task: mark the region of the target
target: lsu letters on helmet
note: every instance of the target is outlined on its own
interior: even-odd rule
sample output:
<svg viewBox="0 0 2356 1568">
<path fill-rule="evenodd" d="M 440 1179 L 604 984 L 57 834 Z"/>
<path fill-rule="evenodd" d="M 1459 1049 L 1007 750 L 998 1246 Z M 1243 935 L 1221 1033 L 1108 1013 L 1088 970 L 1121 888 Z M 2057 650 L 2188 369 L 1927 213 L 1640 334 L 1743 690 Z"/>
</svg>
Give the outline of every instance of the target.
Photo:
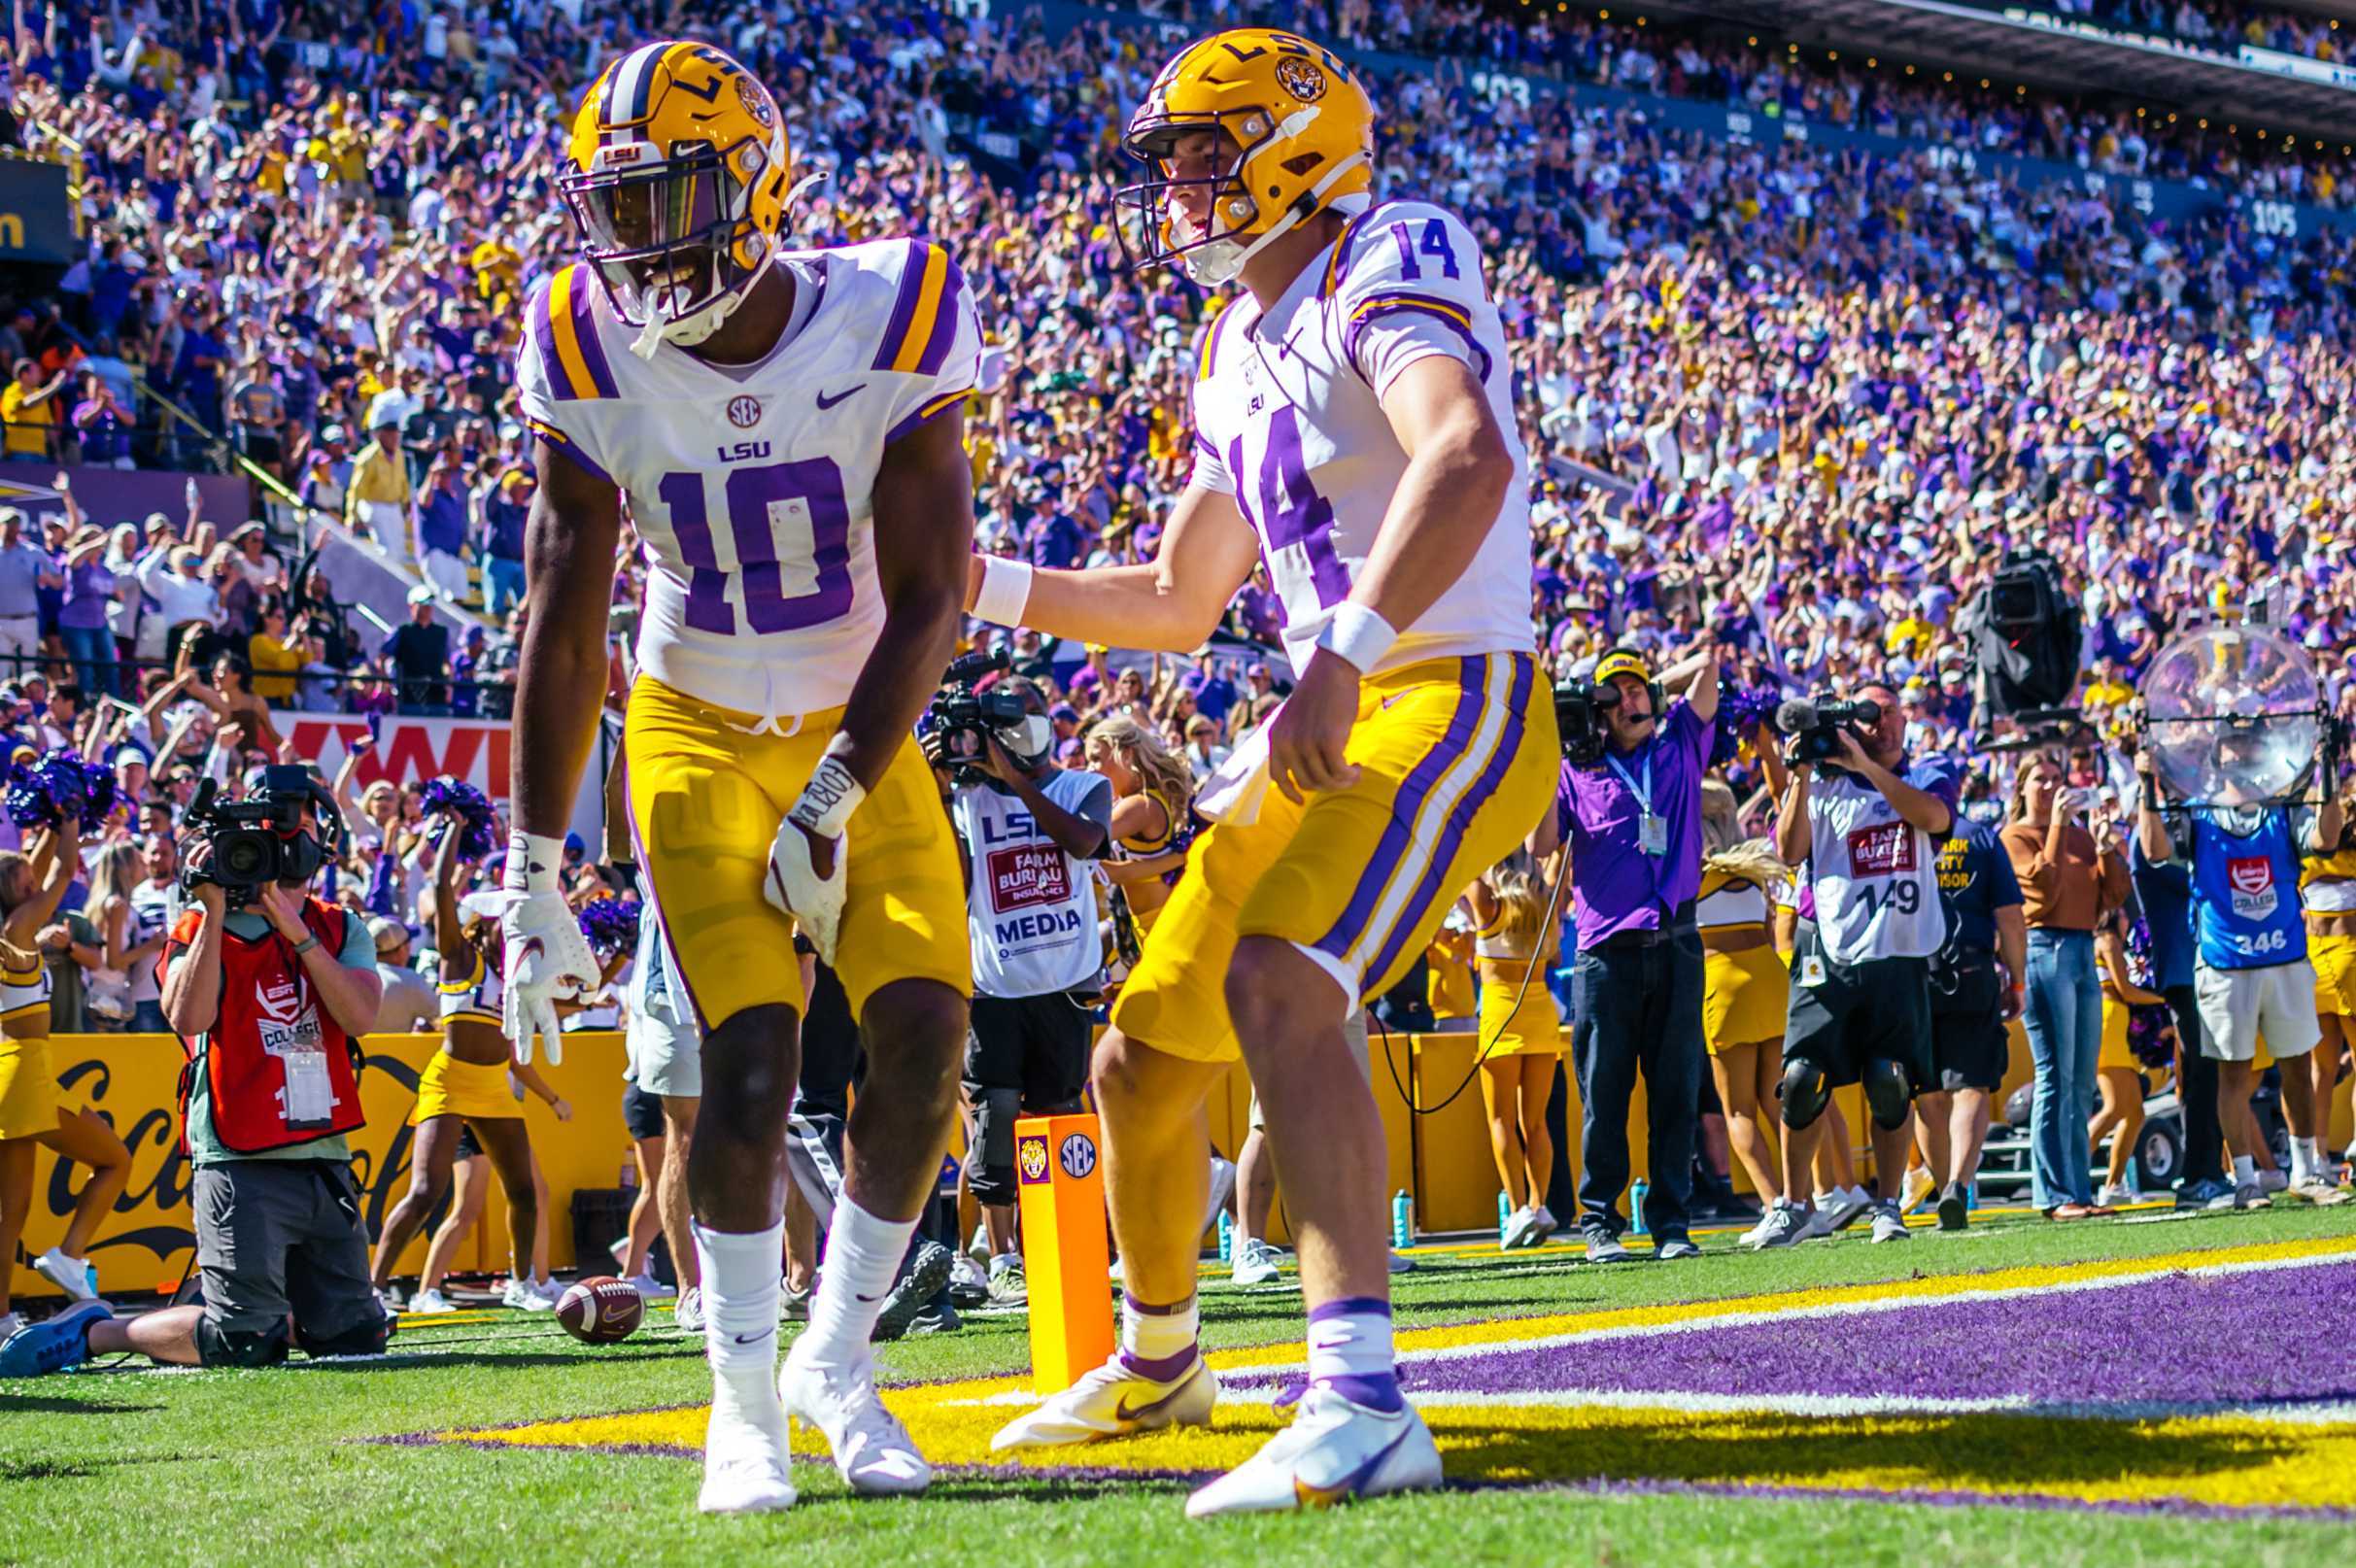
<svg viewBox="0 0 2356 1568">
<path fill-rule="evenodd" d="M 623 323 L 640 329 L 632 351 L 649 358 L 663 340 L 689 347 L 712 335 L 741 302 L 778 251 L 788 207 L 789 150 L 782 119 L 769 91 L 736 60 L 709 44 L 671 40 L 641 45 L 611 65 L 595 82 L 575 113 L 560 187 L 584 236 L 584 252 Z"/>
<path fill-rule="evenodd" d="M 1212 288 L 1231 281 L 1257 251 L 1342 197 L 1369 191 L 1373 108 L 1354 74 L 1330 51 L 1292 33 L 1263 27 L 1220 31 L 1187 46 L 1160 71 L 1123 136 L 1123 149 L 1147 164 L 1155 177 L 1117 191 L 1118 233 L 1125 253 L 1137 267 L 1177 259 L 1196 281 Z M 1203 178 L 1171 179 L 1169 158 L 1188 138 L 1208 131 L 1219 137 L 1215 157 L 1232 160 L 1223 172 Z M 1195 219 L 1170 202 L 1174 190 L 1208 187 L 1209 225 L 1198 230 Z"/>
</svg>

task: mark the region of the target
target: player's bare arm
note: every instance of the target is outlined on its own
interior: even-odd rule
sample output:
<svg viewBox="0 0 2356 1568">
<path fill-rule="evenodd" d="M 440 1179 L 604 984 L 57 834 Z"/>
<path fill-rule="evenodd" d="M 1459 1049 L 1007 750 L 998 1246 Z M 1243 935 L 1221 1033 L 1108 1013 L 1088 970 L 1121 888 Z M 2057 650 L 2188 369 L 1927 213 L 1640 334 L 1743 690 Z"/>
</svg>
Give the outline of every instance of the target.
<svg viewBox="0 0 2356 1568">
<path fill-rule="evenodd" d="M 1258 541 L 1231 495 L 1197 485 L 1185 489 L 1175 505 L 1155 561 L 1145 564 L 1041 572 L 1000 558 L 973 556 L 967 566 L 966 606 L 985 619 L 1001 620 L 984 590 L 986 580 L 1004 580 L 1023 597 L 1003 607 L 1012 618 L 1002 621 L 1076 640 L 1153 651 L 1191 652 L 1209 638 L 1258 559 Z"/>
<path fill-rule="evenodd" d="M 1512 454 L 1473 368 L 1456 358 L 1433 354 L 1416 361 L 1395 377 L 1381 398 L 1383 412 L 1409 460 L 1364 567 L 1271 730 L 1270 781 L 1290 799 L 1300 800 L 1305 792 L 1348 788 L 1358 775 L 1344 754 L 1357 708 L 1359 680 L 1387 648 L 1398 628 L 1412 626 L 1469 566 L 1498 516 L 1516 473 Z"/>
<path fill-rule="evenodd" d="M 555 1003 L 592 991 L 599 981 L 596 963 L 557 882 L 571 794 L 583 774 L 606 686 L 605 639 L 621 517 L 620 494 L 611 483 L 592 474 L 545 439 L 536 442 L 535 461 L 542 480 L 527 521 L 527 622 L 517 669 L 511 788 L 512 836 L 504 881 L 511 903 L 503 918 L 506 1030 L 521 1061 L 529 1062 L 535 1030 L 556 1061 L 561 1047 Z"/>
</svg>

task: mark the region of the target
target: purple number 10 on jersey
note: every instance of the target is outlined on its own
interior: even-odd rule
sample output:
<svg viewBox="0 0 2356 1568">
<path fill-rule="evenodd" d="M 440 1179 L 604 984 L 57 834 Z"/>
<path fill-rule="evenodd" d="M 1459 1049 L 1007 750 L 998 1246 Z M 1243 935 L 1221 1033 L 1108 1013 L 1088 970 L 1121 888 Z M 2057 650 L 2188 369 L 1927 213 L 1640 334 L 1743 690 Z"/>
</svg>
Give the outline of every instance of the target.
<svg viewBox="0 0 2356 1568">
<path fill-rule="evenodd" d="M 1292 547 L 1299 546 L 1308 565 L 1310 582 L 1320 609 L 1330 607 L 1348 597 L 1351 580 L 1333 544 L 1334 512 L 1330 502 L 1316 492 L 1309 476 L 1295 405 L 1285 404 L 1276 408 L 1267 421 L 1267 440 L 1257 476 L 1257 518 L 1269 564 L 1281 597 L 1286 597 L 1287 564 L 1280 558 Z M 1230 447 L 1230 469 L 1241 476 L 1243 446 L 1240 436 Z M 1255 509 L 1246 495 L 1245 509 L 1248 517 Z"/>
<path fill-rule="evenodd" d="M 731 636 L 738 631 L 736 612 L 727 597 L 732 574 L 740 585 L 745 623 L 753 633 L 766 634 L 799 630 L 841 618 L 852 606 L 853 585 L 849 569 L 849 506 L 838 467 L 833 460 L 821 458 L 730 470 L 724 480 L 727 519 L 734 556 L 734 569 L 722 565 L 708 513 L 704 473 L 679 470 L 665 475 L 657 490 L 690 574 L 685 619 L 690 630 Z M 783 592 L 783 563 L 804 564 L 816 579 L 812 591 L 789 598 Z M 807 540 L 779 537 L 802 531 L 778 504 L 801 500 L 807 517 Z"/>
</svg>

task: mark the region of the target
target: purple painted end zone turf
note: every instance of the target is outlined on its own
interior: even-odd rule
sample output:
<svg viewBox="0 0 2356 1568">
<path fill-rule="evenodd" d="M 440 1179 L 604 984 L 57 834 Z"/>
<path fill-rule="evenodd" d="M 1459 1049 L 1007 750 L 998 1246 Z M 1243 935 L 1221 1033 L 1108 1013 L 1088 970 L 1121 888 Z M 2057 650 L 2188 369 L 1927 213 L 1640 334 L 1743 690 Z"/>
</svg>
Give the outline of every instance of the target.
<svg viewBox="0 0 2356 1568">
<path fill-rule="evenodd" d="M 2356 1296 L 2356 1261 L 2213 1276 L 2174 1275 L 2091 1289 L 2026 1294 L 1991 1300 L 1936 1301 L 1895 1309 L 1654 1333 L 1410 1363 L 1402 1369 L 1411 1395 L 1591 1390 L 1962 1399 L 2025 1398 L 2047 1404 L 2356 1399 L 2356 1336 L 2349 1335 L 2349 1301 Z M 1267 1374 L 1228 1379 L 1239 1385 L 1271 1381 Z"/>
</svg>

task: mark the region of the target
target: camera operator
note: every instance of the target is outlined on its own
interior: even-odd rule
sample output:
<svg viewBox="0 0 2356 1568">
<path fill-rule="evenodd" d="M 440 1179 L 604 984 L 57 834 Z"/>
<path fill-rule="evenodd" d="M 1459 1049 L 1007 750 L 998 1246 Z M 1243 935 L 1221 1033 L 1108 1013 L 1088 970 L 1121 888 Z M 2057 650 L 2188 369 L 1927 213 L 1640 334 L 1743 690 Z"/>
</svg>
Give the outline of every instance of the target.
<svg viewBox="0 0 2356 1568">
<path fill-rule="evenodd" d="M 1578 948 L 1572 985 L 1573 1061 L 1582 1099 L 1581 1228 L 1589 1261 L 1623 1259 L 1618 1201 L 1630 1176 L 1626 1125 L 1638 1071 L 1648 1086 L 1650 1188 L 1643 1216 L 1663 1260 L 1696 1255 L 1688 1228 L 1692 1158 L 1705 1056 L 1703 1039 L 1704 951 L 1694 917 L 1703 848 L 1700 784 L 1712 744 L 1720 691 L 1717 653 L 1706 648 L 1655 679 L 1640 654 L 1616 648 L 1600 660 L 1591 678 L 1604 732 L 1601 760 L 1589 765 L 1565 762 L 1554 813 L 1533 837 L 1531 848 L 1542 856 L 1568 842 Z M 1663 704 L 1666 684 L 1689 678 L 1687 696 Z"/>
<path fill-rule="evenodd" d="M 2259 1077 L 2254 1063 L 2259 1036 L 2281 1068 L 2281 1103 L 2293 1145 L 2289 1189 L 2310 1199 L 2333 1185 L 2325 1179 L 2321 1147 L 2326 1130 L 2305 1055 L 2322 1040 L 2314 974 L 2298 889 L 2302 856 L 2339 843 L 2346 820 L 2331 766 L 2323 767 L 2321 807 L 2288 807 L 2264 801 L 2204 806 L 2181 813 L 2168 813 L 2156 759 L 2146 744 L 2134 757 L 2139 789 L 2135 836 L 2148 861 L 2182 863 L 2190 869 L 2195 953 L 2193 979 L 2202 1053 L 2218 1062 L 2217 1115 L 2234 1155 L 2235 1207 L 2271 1207 L 2253 1161 L 2263 1135 L 2250 1102 Z M 2249 743 L 2229 733 L 2220 749 Z"/>
<path fill-rule="evenodd" d="M 1021 720 L 992 719 L 982 727 L 975 761 L 950 765 L 964 737 L 936 732 L 923 742 L 929 759 L 952 771 L 951 813 L 966 858 L 974 986 L 963 1086 L 973 1121 L 967 1185 L 983 1213 L 991 1244 L 990 1285 L 993 1303 L 1011 1306 L 1028 1298 L 1022 1260 L 1014 1240 L 1016 1117 L 1079 1109 L 1088 1073 L 1102 954 L 1091 865 L 1110 843 L 1111 783 L 1103 773 L 1054 767 L 1052 723 L 1041 692 L 1026 677 L 1007 676 L 975 689 L 984 698 L 1004 695 L 1020 700 Z"/>
<path fill-rule="evenodd" d="M 95 1355 L 135 1350 L 160 1361 L 247 1368 L 284 1361 L 290 1338 L 313 1357 L 381 1351 L 394 1326 L 369 1283 L 367 1243 L 347 1136 L 362 1124 L 354 1039 L 373 1024 L 380 996 L 373 942 L 364 922 L 304 891 L 325 858 L 315 801 L 326 799 L 302 768 L 271 767 L 256 801 L 213 814 L 211 831 L 187 843 L 182 857 L 188 901 L 158 961 L 163 1012 L 191 1057 L 183 1080 L 184 1146 L 193 1168 L 192 1200 L 203 1302 L 115 1323 L 103 1303 L 81 1304 L 10 1341 L 6 1376 L 53 1371 Z M 258 836 L 250 819 L 267 810 L 275 850 L 261 859 L 272 879 L 233 889 L 215 879 L 224 859 L 246 866 Z"/>
<path fill-rule="evenodd" d="M 1870 1116 L 1877 1200 L 1872 1232 L 1875 1242 L 1906 1238 L 1899 1203 L 1907 1156 L 1909 1113 L 1915 1094 L 1933 1085 L 1929 983 L 1929 959 L 1943 946 L 1947 927 L 1938 879 L 1938 842 L 1952 832 L 1961 778 L 1951 762 L 1934 756 L 1910 765 L 1903 754 L 1904 721 L 1894 692 L 1868 685 L 1857 704 L 1835 704 L 1829 714 L 1805 703 L 1788 703 L 1777 724 L 1797 738 L 1774 837 L 1787 865 L 1804 864 L 1815 916 L 1800 923 L 1793 951 L 1781 1098 L 1787 1192 L 1803 1192 L 1834 1088 L 1861 1083 Z M 1797 1207 L 1774 1210 L 1763 1246 L 1793 1245 L 1808 1227 Z"/>
</svg>

